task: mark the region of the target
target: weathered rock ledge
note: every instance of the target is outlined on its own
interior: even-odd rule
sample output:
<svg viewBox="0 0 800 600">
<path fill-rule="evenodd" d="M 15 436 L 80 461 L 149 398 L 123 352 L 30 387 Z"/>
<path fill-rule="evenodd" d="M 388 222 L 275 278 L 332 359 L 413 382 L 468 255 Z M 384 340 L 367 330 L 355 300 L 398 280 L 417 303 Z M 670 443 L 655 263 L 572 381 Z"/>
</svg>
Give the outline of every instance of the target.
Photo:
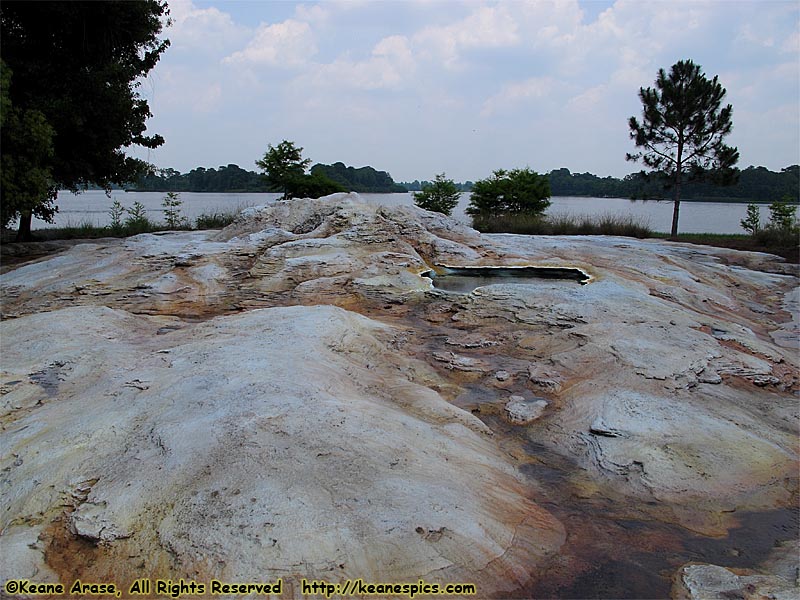
<svg viewBox="0 0 800 600">
<path fill-rule="evenodd" d="M 142 235 L 128 240 L 79 245 L 62 254 L 2 275 L 2 493 L 1 576 L 40 580 L 107 579 L 127 583 L 138 577 L 250 580 L 282 577 L 290 595 L 299 596 L 299 579 L 476 582 L 480 597 L 569 593 L 599 565 L 620 565 L 662 551 L 684 557 L 690 536 L 721 536 L 741 525 L 747 514 L 793 509 L 798 502 L 798 279 L 775 257 L 681 244 L 607 237 L 562 238 L 480 234 L 445 217 L 413 208 L 364 205 L 355 194 L 251 208 L 224 231 Z M 590 284 L 552 280 L 481 287 L 466 295 L 436 290 L 422 274 L 438 265 L 575 267 L 591 275 Z M 657 569 L 627 591 L 667 592 L 673 582 Z M 620 538 L 601 545 L 598 522 Z M 676 574 L 683 563 L 665 559 L 661 569 Z M 637 522 L 636 537 L 616 526 Z"/>
</svg>

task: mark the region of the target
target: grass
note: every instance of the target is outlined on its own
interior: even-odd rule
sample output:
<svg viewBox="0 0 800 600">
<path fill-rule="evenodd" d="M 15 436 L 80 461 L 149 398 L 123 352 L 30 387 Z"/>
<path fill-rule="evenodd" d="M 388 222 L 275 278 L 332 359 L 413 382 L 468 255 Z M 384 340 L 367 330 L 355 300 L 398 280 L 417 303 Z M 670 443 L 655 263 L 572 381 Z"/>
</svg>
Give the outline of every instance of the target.
<svg viewBox="0 0 800 600">
<path fill-rule="evenodd" d="M 509 233 L 533 235 L 608 235 L 641 238 L 653 238 L 748 251 L 763 252 L 780 256 L 792 263 L 800 263 L 800 237 L 796 229 L 782 230 L 766 228 L 753 235 L 743 234 L 683 233 L 674 238 L 669 234 L 652 231 L 644 220 L 631 216 L 611 215 L 589 216 L 577 216 L 569 214 L 559 214 L 549 217 L 530 215 L 509 215 L 493 217 L 473 217 L 473 227 L 484 233 Z"/>
<path fill-rule="evenodd" d="M 67 226 L 34 230 L 32 236 L 34 241 L 68 240 L 73 239 L 95 239 L 109 237 L 127 237 L 144 233 L 152 233 L 164 231 L 172 231 L 176 229 L 154 221 L 145 216 L 138 216 L 134 218 L 130 218 L 115 225 L 99 226 L 86 220 L 78 224 L 67 223 Z M 182 230 L 191 230 L 220 229 L 232 223 L 238 214 L 238 210 L 233 211 L 219 211 L 211 213 L 204 213 L 197 217 L 194 227 L 186 225 L 177 229 Z M 16 238 L 16 232 L 10 231 L 3 231 L 2 242 L 13 242 Z"/>
<path fill-rule="evenodd" d="M 674 241 L 713 246 L 746 251 L 763 252 L 783 257 L 787 262 L 800 263 L 800 237 L 796 230 L 783 231 L 771 229 L 760 230 L 756 235 L 742 234 L 685 233 L 674 237 L 666 233 L 654 233 L 652 237 Z"/>
<path fill-rule="evenodd" d="M 609 235 L 642 238 L 652 237 L 652 232 L 646 220 L 628 215 L 618 215 L 578 216 L 570 214 L 559 214 L 548 217 L 533 215 L 507 215 L 492 217 L 473 216 L 473 228 L 485 233 L 511 233 L 533 235 Z"/>
<path fill-rule="evenodd" d="M 235 219 L 239 211 L 229 211 L 227 212 L 221 212 L 205 213 L 199 216 L 196 220 L 196 229 L 221 229 L 231 224 Z"/>
</svg>

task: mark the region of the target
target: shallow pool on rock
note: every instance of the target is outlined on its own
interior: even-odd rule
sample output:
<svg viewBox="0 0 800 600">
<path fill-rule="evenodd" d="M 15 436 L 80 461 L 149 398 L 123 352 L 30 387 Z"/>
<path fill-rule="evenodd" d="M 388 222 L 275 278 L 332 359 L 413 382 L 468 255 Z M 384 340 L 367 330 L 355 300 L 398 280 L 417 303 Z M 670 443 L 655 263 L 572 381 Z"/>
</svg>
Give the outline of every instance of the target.
<svg viewBox="0 0 800 600">
<path fill-rule="evenodd" d="M 479 287 L 500 284 L 523 284 L 530 285 L 544 280 L 558 280 L 573 281 L 580 284 L 585 284 L 591 279 L 589 275 L 580 269 L 564 267 L 537 267 L 533 266 L 511 267 L 454 267 L 437 265 L 437 269 L 425 272 L 420 275 L 432 279 L 434 287 L 447 291 L 462 293 L 469 293 Z"/>
</svg>

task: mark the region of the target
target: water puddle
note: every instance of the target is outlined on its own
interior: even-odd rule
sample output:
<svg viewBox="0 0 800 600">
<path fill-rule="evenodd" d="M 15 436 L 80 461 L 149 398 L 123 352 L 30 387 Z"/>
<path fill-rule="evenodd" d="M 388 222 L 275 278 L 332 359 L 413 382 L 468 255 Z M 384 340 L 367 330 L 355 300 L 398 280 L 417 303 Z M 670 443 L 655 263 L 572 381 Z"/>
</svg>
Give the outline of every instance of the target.
<svg viewBox="0 0 800 600">
<path fill-rule="evenodd" d="M 421 273 L 421 276 L 430 278 L 437 289 L 460 293 L 469 293 L 480 287 L 499 284 L 518 284 L 531 285 L 546 280 L 558 280 L 573 281 L 582 285 L 588 283 L 592 277 L 580 269 L 565 267 L 539 267 L 531 266 L 509 267 L 502 266 L 474 267 L 457 267 L 437 265 L 437 268 Z"/>
</svg>

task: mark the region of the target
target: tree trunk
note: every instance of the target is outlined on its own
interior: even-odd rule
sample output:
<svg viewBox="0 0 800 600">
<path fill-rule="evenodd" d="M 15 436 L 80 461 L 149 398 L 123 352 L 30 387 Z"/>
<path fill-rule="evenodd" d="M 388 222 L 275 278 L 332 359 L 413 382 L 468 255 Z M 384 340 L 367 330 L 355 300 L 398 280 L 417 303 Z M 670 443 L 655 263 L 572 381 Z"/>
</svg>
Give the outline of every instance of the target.
<svg viewBox="0 0 800 600">
<path fill-rule="evenodd" d="M 18 242 L 25 242 L 32 240 L 31 231 L 32 212 L 28 210 L 22 210 L 20 216 L 20 220 L 16 240 Z"/>
<path fill-rule="evenodd" d="M 678 234 L 678 226 L 680 206 L 680 198 L 682 178 L 682 157 L 684 145 L 683 133 L 683 128 L 681 128 L 678 138 L 677 155 L 675 165 L 675 176 L 673 198 L 674 203 L 672 224 L 671 229 L 671 237 L 675 238 Z"/>
<path fill-rule="evenodd" d="M 681 192 L 680 178 L 679 177 L 674 186 L 673 200 L 674 202 L 672 222 L 671 229 L 671 237 L 677 237 L 678 233 L 678 226 L 680 206 L 680 190 Z"/>
</svg>

